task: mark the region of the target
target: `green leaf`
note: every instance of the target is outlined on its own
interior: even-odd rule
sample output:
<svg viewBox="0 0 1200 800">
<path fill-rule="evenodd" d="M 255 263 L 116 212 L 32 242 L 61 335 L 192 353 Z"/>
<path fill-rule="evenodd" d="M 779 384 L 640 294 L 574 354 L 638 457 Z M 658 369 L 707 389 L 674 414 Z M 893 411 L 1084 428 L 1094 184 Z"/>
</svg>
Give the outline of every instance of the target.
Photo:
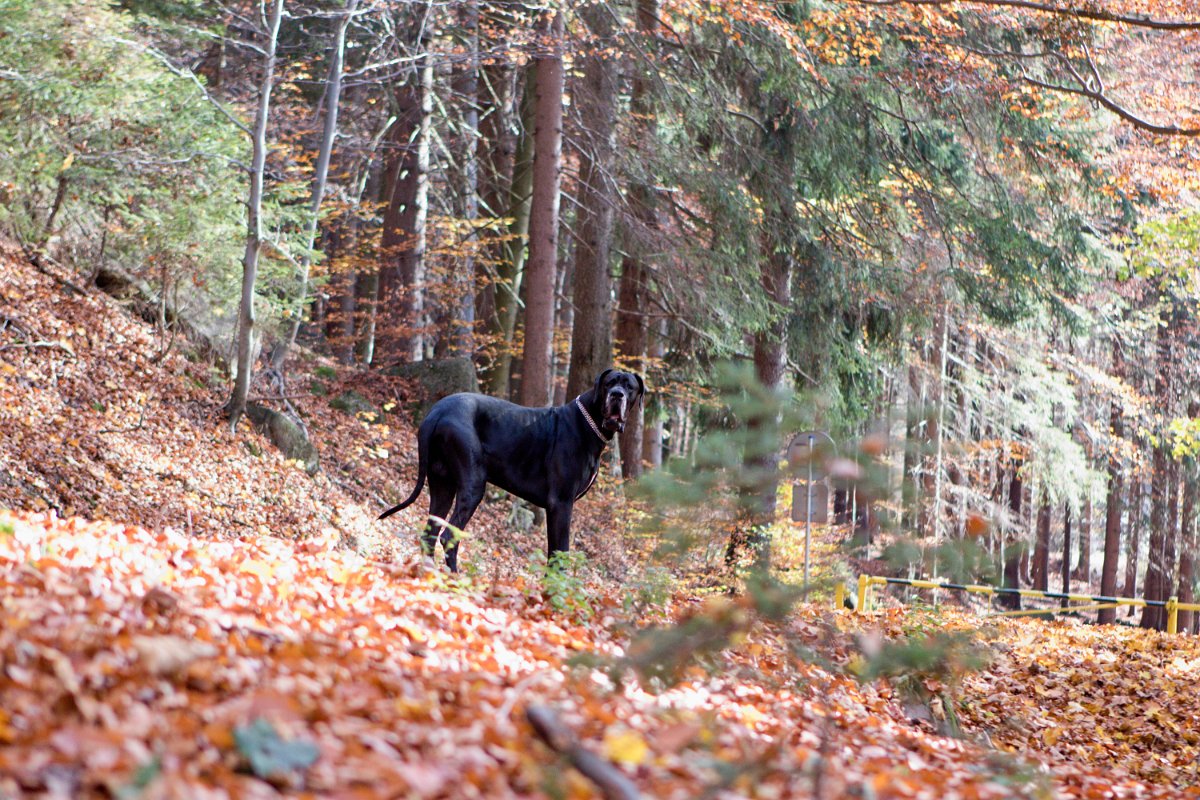
<svg viewBox="0 0 1200 800">
<path fill-rule="evenodd" d="M 240 753 L 246 759 L 253 774 L 262 779 L 278 778 L 311 766 L 316 760 L 320 752 L 314 743 L 303 740 L 284 741 L 268 721 L 258 717 L 251 725 L 234 728 L 234 739 Z"/>
</svg>

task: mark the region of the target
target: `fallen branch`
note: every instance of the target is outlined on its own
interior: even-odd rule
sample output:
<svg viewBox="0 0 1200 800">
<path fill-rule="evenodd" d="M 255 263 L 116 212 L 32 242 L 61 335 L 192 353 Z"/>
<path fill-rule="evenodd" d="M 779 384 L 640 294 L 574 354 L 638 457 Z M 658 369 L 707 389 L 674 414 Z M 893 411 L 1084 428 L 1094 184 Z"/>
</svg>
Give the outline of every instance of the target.
<svg viewBox="0 0 1200 800">
<path fill-rule="evenodd" d="M 0 346 L 0 351 L 13 349 L 32 348 L 38 348 L 57 349 L 67 353 L 73 358 L 75 358 L 75 354 L 70 348 L 59 342 L 43 341 L 36 341 L 34 342 L 19 342 Z"/>
<path fill-rule="evenodd" d="M 603 796 L 609 800 L 639 800 L 640 796 L 637 789 L 630 780 L 613 765 L 580 744 L 573 734 L 549 708 L 534 705 L 527 708 L 526 717 L 541 740 L 554 751 L 561 754 L 581 773 L 595 784 Z"/>
</svg>

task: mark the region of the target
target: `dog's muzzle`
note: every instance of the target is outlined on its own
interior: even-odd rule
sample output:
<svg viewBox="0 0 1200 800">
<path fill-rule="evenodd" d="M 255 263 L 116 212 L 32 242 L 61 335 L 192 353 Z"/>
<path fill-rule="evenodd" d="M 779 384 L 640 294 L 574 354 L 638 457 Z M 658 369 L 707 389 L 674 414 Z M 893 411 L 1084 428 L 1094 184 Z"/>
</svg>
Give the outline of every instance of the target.
<svg viewBox="0 0 1200 800">
<path fill-rule="evenodd" d="M 602 422 L 602 427 L 609 432 L 623 432 L 626 424 L 627 397 L 621 393 L 613 393 L 608 396 L 605 406 L 604 415 Z"/>
</svg>

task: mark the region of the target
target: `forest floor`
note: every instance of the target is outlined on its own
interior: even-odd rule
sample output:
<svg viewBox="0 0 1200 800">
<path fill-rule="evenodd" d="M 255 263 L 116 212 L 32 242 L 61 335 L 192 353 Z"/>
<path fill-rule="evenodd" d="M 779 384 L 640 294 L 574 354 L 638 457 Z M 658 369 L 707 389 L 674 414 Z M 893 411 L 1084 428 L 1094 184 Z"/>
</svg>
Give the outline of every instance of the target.
<svg viewBox="0 0 1200 800">
<path fill-rule="evenodd" d="M 380 409 L 408 407 L 412 389 L 395 380 L 363 376 L 310 358 L 289 379 L 323 464 L 314 478 L 247 427 L 231 435 L 220 412 L 227 384 L 185 341 L 171 346 L 118 301 L 47 276 L 8 250 L 0 252 L 0 510 L 0 591 L 0 797 L 590 797 L 598 790 L 557 752 L 583 746 L 650 798 L 862 798 L 1196 797 L 1200 756 L 1200 647 L 1192 637 L 1029 620 L 985 619 L 945 608 L 893 607 L 861 614 L 831 611 L 828 602 L 801 604 L 783 623 L 753 623 L 730 645 L 661 684 L 614 672 L 637 630 L 678 620 L 748 616 L 749 599 L 705 595 L 687 583 L 664 595 L 640 579 L 641 542 L 630 533 L 632 511 L 604 486 L 581 503 L 575 533 L 590 561 L 581 586 L 566 587 L 567 608 L 544 590 L 537 567 L 543 539 L 499 498 L 482 508 L 460 560 L 473 566 L 460 578 L 421 566 L 414 547 L 420 507 L 383 526 L 373 517 L 411 490 L 413 426 L 401 411 L 374 421 L 332 409 L 327 400 L 351 385 Z M 989 663 L 906 687 L 904 680 L 859 681 L 857 665 L 877 645 L 947 630 L 971 631 L 986 647 Z M 548 709 L 571 734 L 555 751 L 536 737 L 525 713 L 531 708 Z"/>
</svg>

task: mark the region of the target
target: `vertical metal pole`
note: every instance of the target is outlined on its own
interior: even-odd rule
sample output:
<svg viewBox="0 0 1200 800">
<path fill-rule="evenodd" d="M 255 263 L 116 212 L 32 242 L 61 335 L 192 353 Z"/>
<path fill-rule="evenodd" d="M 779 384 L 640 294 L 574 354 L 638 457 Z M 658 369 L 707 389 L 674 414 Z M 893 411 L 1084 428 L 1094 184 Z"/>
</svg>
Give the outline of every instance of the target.
<svg viewBox="0 0 1200 800">
<path fill-rule="evenodd" d="M 858 598 L 856 612 L 860 613 L 866 611 L 867 601 L 867 595 L 869 588 L 868 576 L 865 574 L 860 574 L 858 582 Z"/>
<path fill-rule="evenodd" d="M 1170 634 L 1177 634 L 1178 598 L 1172 595 L 1167 602 L 1167 612 L 1168 616 L 1167 623 L 1167 632 Z"/>
<path fill-rule="evenodd" d="M 857 485 L 853 485 L 850 490 L 851 492 L 851 538 L 857 527 Z M 870 530 L 868 525 L 865 529 L 866 537 L 864 551 L 864 558 L 870 560 Z"/>
<path fill-rule="evenodd" d="M 809 455 L 806 512 L 806 523 L 804 549 L 804 570 L 803 578 L 805 594 L 808 590 L 810 575 L 810 548 L 813 487 L 813 450 L 814 436 L 810 434 L 807 439 L 810 450 Z"/>
<path fill-rule="evenodd" d="M 846 587 L 844 581 L 838 581 L 835 588 L 834 610 L 838 611 L 842 609 L 844 604 Z"/>
</svg>

